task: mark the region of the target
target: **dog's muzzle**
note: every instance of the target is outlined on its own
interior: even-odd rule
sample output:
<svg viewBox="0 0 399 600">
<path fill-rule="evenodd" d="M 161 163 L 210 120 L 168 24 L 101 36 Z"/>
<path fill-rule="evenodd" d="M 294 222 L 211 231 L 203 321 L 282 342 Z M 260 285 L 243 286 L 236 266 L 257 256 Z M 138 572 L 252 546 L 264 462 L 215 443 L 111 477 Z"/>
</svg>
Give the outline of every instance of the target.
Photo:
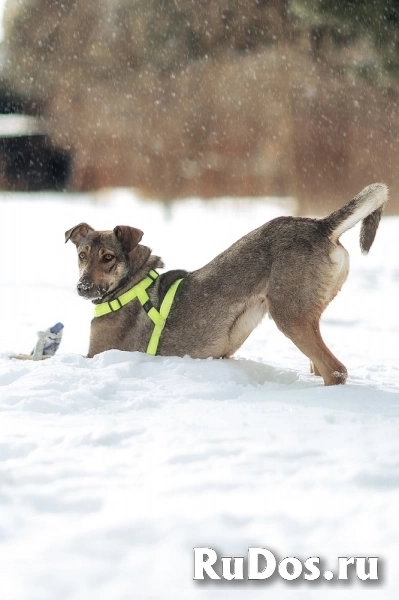
<svg viewBox="0 0 399 600">
<path fill-rule="evenodd" d="M 100 298 L 104 295 L 105 291 L 104 289 L 96 285 L 92 282 L 86 278 L 79 279 L 77 286 L 77 290 L 79 295 L 84 297 L 93 299 L 94 298 Z"/>
</svg>

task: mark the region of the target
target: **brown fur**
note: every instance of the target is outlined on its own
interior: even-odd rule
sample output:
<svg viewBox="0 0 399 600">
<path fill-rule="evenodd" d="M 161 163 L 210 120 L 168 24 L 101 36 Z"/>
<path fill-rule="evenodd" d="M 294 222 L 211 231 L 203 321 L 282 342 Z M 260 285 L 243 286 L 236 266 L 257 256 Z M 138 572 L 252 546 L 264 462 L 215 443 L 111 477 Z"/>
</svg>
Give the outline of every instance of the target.
<svg viewBox="0 0 399 600">
<path fill-rule="evenodd" d="M 229 357 L 235 352 L 267 313 L 272 317 L 281 331 L 310 359 L 312 372 L 323 377 L 325 385 L 344 383 L 347 376 L 347 369 L 328 349 L 320 335 L 319 320 L 324 310 L 341 288 L 349 272 L 349 256 L 338 238 L 343 232 L 362 219 L 361 248 L 366 253 L 373 242 L 387 194 L 385 184 L 371 184 L 345 206 L 323 219 L 281 217 L 274 219 L 243 237 L 205 266 L 195 272 L 170 271 L 162 274 L 148 290 L 153 305 L 158 308 L 169 286 L 177 279 L 184 276 L 161 337 L 157 354 L 209 358 Z M 151 253 L 149 248 L 139 243 L 143 234 L 137 228 L 117 226 L 113 231 L 96 231 L 84 222 L 66 232 L 65 239 L 75 242 L 79 257 L 80 277 L 78 285 L 78 293 L 96 303 L 113 300 L 145 277 L 150 270 L 163 266 L 161 259 Z M 89 357 L 109 349 L 145 352 L 153 325 L 138 301 L 134 300 L 116 312 L 92 320 Z"/>
</svg>

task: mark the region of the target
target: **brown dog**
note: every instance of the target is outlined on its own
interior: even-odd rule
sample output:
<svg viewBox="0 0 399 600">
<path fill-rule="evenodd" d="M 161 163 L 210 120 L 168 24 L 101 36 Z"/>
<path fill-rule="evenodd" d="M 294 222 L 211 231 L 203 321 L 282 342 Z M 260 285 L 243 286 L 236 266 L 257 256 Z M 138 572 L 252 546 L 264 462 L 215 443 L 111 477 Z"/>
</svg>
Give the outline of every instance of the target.
<svg viewBox="0 0 399 600">
<path fill-rule="evenodd" d="M 143 234 L 139 229 L 119 225 L 111 231 L 96 231 L 84 222 L 66 232 L 65 241 L 71 240 L 78 249 L 80 276 L 77 288 L 80 295 L 107 309 L 108 313 L 92 319 L 89 358 L 108 349 L 145 352 L 154 329 L 151 312 L 156 316 L 167 291 L 176 280 L 183 278 L 175 297 L 169 317 L 160 326 L 164 326 L 156 352 L 160 355 L 190 356 L 195 358 L 230 357 L 242 344 L 267 313 L 272 317 L 281 331 L 310 359 L 312 372 L 323 377 L 325 385 L 344 383 L 348 372 L 326 346 L 319 331 L 319 320 L 324 310 L 343 285 L 349 270 L 349 255 L 339 241 L 341 234 L 362 220 L 360 243 L 363 254 L 368 252 L 374 240 L 388 192 L 386 185 L 376 183 L 367 187 L 343 207 L 323 219 L 281 217 L 274 219 L 243 237 L 201 269 L 193 272 L 169 271 L 157 277 L 152 270 L 163 266 L 162 260 L 147 247 L 139 243 Z M 126 300 L 128 290 L 143 280 L 148 284 L 143 300 Z"/>
</svg>

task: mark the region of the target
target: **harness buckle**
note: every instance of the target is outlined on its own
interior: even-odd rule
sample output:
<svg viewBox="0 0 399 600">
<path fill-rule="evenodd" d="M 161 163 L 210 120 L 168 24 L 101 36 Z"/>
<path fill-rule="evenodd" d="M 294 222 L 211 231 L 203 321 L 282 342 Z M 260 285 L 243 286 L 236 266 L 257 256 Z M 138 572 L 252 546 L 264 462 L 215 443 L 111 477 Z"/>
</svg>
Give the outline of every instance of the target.
<svg viewBox="0 0 399 600">
<path fill-rule="evenodd" d="M 142 308 L 144 309 L 146 313 L 150 313 L 149 312 L 153 307 L 153 305 L 150 299 L 148 299 L 143 305 L 142 303 Z"/>
<path fill-rule="evenodd" d="M 153 269 L 148 273 L 148 277 L 154 282 L 159 276 L 158 272 L 155 270 Z"/>
<path fill-rule="evenodd" d="M 109 307 L 111 312 L 115 312 L 123 307 L 123 305 L 120 301 L 119 297 L 115 299 L 110 301 L 107 303 Z M 115 310 L 112 306 L 112 304 L 113 302 L 117 302 L 119 305 Z"/>
</svg>

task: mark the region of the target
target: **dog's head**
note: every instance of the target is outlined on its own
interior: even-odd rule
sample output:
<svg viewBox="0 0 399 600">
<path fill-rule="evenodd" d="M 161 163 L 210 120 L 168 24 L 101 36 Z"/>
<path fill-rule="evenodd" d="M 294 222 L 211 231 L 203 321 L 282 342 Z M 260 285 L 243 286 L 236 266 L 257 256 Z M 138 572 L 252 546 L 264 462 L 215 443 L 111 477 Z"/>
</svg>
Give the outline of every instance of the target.
<svg viewBox="0 0 399 600">
<path fill-rule="evenodd" d="M 141 230 L 127 226 L 117 226 L 111 231 L 96 231 L 86 223 L 82 223 L 65 232 L 65 242 L 70 240 L 76 245 L 79 262 L 79 280 L 77 286 L 77 291 L 82 297 L 96 301 L 100 301 L 111 294 L 127 281 L 131 274 L 135 251 L 143 235 Z"/>
</svg>

